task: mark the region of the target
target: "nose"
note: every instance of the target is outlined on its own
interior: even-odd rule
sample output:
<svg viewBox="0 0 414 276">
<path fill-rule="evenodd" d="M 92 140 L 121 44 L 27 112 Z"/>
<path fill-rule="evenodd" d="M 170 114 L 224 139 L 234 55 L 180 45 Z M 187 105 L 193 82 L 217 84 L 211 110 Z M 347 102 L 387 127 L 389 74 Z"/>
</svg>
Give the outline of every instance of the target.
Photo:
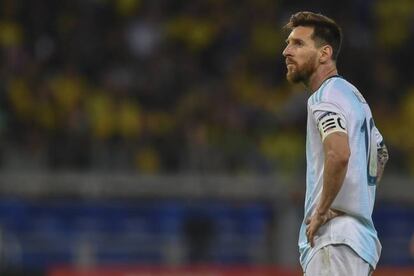
<svg viewBox="0 0 414 276">
<path fill-rule="evenodd" d="M 291 56 L 290 48 L 288 44 L 283 51 L 282 53 L 284 57 Z"/>
</svg>

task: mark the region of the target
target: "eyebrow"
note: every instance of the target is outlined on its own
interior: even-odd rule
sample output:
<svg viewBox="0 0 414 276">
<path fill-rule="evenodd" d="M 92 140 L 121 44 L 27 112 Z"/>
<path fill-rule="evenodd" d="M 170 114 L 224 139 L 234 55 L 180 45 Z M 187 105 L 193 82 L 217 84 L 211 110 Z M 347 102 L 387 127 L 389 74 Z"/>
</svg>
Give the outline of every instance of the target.
<svg viewBox="0 0 414 276">
<path fill-rule="evenodd" d="M 289 39 L 288 37 L 285 41 L 288 45 L 289 41 L 290 40 L 291 40 L 295 42 L 300 42 L 304 43 L 305 41 L 301 39 L 297 38 L 291 38 Z"/>
</svg>

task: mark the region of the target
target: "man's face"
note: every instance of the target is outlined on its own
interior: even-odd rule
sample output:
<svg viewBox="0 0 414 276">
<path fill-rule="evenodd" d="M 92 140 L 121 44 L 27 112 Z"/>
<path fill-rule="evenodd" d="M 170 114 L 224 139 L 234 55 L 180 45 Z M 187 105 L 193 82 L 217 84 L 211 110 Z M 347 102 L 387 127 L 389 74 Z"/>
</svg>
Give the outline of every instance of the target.
<svg viewBox="0 0 414 276">
<path fill-rule="evenodd" d="M 311 27 L 298 26 L 292 30 L 286 41 L 287 45 L 283 52 L 287 68 L 287 78 L 289 82 L 296 83 L 302 82 L 306 83 L 317 67 L 318 49 L 315 45 L 315 41 L 311 37 L 313 33 L 313 28 Z"/>
</svg>

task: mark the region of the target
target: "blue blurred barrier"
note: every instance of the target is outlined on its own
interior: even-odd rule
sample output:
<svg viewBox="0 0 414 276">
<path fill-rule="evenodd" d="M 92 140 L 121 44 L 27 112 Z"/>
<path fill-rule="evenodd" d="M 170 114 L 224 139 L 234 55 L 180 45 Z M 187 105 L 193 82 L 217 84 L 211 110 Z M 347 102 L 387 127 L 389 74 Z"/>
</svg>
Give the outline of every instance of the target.
<svg viewBox="0 0 414 276">
<path fill-rule="evenodd" d="M 17 265 L 24 268 L 42 269 L 53 265 L 66 264 L 81 266 L 95 264 L 167 264 L 193 262 L 211 262 L 220 264 L 237 263 L 255 264 L 262 256 L 257 252 L 264 252 L 266 245 L 266 231 L 271 212 L 270 206 L 259 203 L 235 203 L 208 201 L 202 202 L 156 201 L 135 202 L 131 201 L 75 201 L 71 200 L 53 201 L 25 201 L 21 200 L 7 201 L 0 201 L 0 221 L 4 239 L 8 241 L 15 240 L 13 245 L 20 250 L 9 260 L 10 265 Z M 3 252 L 10 252 L 9 248 L 2 248 Z"/>
<path fill-rule="evenodd" d="M 409 248 L 410 244 L 410 241 L 414 234 L 414 204 L 410 204 L 400 203 L 378 202 L 373 215 L 373 219 L 381 242 L 383 247 L 381 256 L 379 266 L 405 266 L 414 265 L 414 256 L 411 256 Z"/>
</svg>

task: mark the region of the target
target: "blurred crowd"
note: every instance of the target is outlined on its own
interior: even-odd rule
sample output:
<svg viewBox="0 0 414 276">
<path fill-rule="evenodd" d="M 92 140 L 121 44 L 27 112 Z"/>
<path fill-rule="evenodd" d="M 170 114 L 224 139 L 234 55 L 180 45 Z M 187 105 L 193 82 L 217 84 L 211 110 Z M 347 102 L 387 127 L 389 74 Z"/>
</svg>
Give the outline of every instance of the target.
<svg viewBox="0 0 414 276">
<path fill-rule="evenodd" d="M 305 163 L 304 156 L 306 109 L 307 95 L 302 86 L 292 86 L 286 82 L 284 60 L 282 56 L 286 35 L 281 29 L 292 13 L 302 9 L 321 12 L 334 18 L 343 28 L 345 39 L 338 63 L 340 73 L 358 87 L 370 103 L 377 125 L 383 132 L 390 149 L 391 169 L 398 172 L 414 173 L 414 87 L 411 49 L 414 44 L 414 2 L 407 0 L 355 0 L 339 3 L 332 1 L 309 1 L 243 0 L 99 0 L 53 1 L 0 0 L 0 48 L 2 61 L 0 65 L 0 168 L 4 170 L 61 170 L 124 171 L 150 174 L 186 172 L 209 173 L 301 173 Z"/>
</svg>

